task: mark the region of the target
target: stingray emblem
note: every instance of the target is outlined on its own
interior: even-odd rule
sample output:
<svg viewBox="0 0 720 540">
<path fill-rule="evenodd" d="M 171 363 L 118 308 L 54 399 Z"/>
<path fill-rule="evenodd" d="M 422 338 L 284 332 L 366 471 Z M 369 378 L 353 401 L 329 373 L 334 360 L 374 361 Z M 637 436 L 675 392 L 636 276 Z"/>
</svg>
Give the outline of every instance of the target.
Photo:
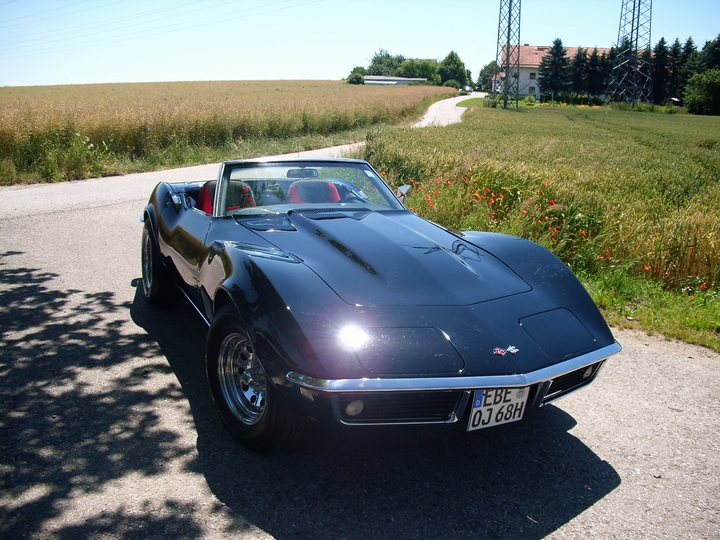
<svg viewBox="0 0 720 540">
<path fill-rule="evenodd" d="M 494 354 L 497 355 L 504 356 L 508 353 L 513 354 L 513 355 L 519 352 L 519 349 L 512 345 L 510 345 L 505 349 L 498 347 L 493 350 Z"/>
</svg>

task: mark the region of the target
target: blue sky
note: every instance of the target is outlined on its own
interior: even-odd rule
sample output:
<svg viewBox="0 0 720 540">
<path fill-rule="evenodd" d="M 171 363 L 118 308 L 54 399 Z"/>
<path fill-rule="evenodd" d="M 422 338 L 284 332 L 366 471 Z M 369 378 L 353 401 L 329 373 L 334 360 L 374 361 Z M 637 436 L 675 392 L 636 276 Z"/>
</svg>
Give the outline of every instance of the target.
<svg viewBox="0 0 720 540">
<path fill-rule="evenodd" d="M 0 0 L 0 86 L 157 81 L 302 79 L 336 80 L 347 76 L 354 66 L 367 66 L 372 55 L 381 48 L 411 58 L 443 58 L 454 49 L 476 78 L 481 68 L 495 58 L 500 0 L 95 0 Z M 565 46 L 608 47 L 616 43 L 622 0 L 526 0 L 522 2 L 521 41 L 533 45 L 548 45 L 559 36 Z M 670 42 L 693 37 L 698 47 L 720 35 L 720 12 L 717 0 L 653 1 L 652 44 L 664 37 Z"/>
</svg>

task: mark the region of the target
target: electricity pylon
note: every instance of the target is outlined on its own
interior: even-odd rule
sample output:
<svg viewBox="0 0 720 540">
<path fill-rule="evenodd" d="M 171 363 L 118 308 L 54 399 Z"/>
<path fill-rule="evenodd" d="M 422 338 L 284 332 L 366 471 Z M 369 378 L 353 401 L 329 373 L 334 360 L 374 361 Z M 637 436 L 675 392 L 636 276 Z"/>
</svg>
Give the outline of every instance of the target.
<svg viewBox="0 0 720 540">
<path fill-rule="evenodd" d="M 508 102 L 514 100 L 516 109 L 517 107 L 519 88 L 520 42 L 520 18 L 521 4 L 520 0 L 501 0 L 498 29 L 498 37 L 496 53 L 496 61 L 501 71 L 499 81 L 493 81 L 493 93 L 495 97 L 501 96 L 504 108 L 508 108 Z"/>
<path fill-rule="evenodd" d="M 653 102 L 652 87 L 651 60 L 652 56 L 651 45 L 651 30 L 652 0 L 623 0 L 621 17 L 616 48 L 617 55 L 613 67 L 607 93 L 609 100 L 630 102 L 634 105 L 638 102 Z"/>
</svg>

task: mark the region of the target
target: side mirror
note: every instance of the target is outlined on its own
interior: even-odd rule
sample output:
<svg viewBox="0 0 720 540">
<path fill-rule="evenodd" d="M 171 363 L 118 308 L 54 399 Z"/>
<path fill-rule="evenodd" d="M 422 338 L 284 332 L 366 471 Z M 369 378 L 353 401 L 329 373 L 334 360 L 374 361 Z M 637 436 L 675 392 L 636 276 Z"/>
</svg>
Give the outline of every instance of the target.
<svg viewBox="0 0 720 540">
<path fill-rule="evenodd" d="M 406 197 L 408 196 L 413 186 L 409 185 L 402 185 L 396 189 L 395 194 L 402 204 L 403 204 L 404 206 Z"/>
<path fill-rule="evenodd" d="M 177 194 L 172 194 L 171 196 L 172 204 L 176 212 L 179 213 L 182 207 L 182 198 Z"/>
</svg>

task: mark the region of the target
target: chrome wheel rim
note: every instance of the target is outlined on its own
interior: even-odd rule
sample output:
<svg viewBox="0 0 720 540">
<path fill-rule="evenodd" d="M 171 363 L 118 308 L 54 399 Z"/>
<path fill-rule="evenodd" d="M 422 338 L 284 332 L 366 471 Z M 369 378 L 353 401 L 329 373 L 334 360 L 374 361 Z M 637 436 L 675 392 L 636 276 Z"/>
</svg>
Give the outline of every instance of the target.
<svg viewBox="0 0 720 540">
<path fill-rule="evenodd" d="M 263 415 L 267 402 L 267 378 L 250 342 L 243 336 L 239 334 L 230 334 L 224 339 L 219 352 L 218 375 L 221 391 L 225 402 L 233 416 L 246 425 L 253 425 L 259 422 Z"/>
<path fill-rule="evenodd" d="M 144 289 L 146 293 L 150 290 L 152 281 L 152 274 L 153 270 L 152 265 L 152 248 L 150 235 L 145 230 L 142 252 L 142 281 Z"/>
</svg>

